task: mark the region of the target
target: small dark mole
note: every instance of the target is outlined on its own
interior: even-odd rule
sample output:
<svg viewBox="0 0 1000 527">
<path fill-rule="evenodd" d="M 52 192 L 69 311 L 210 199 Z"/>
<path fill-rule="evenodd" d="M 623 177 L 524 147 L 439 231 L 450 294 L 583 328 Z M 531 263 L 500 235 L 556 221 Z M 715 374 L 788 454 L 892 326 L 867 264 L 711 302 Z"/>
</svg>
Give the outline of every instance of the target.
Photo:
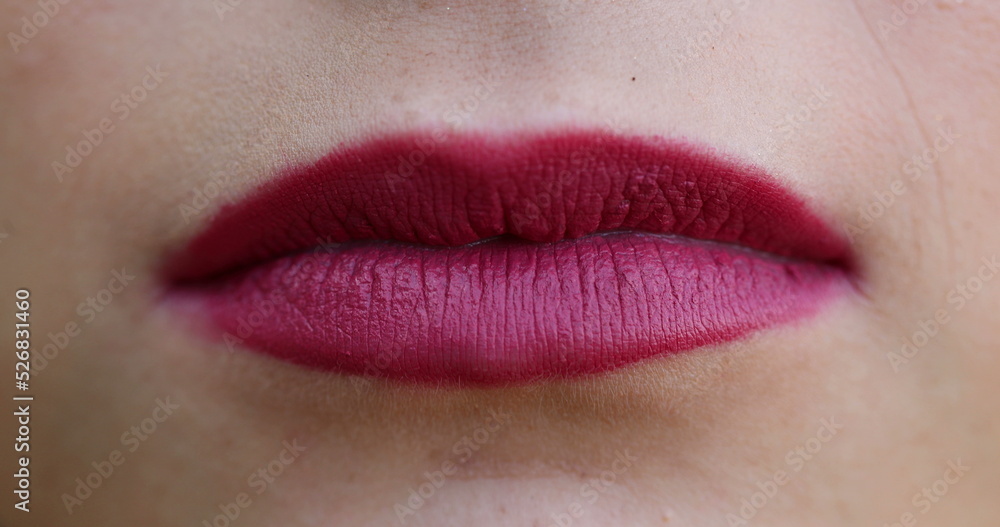
<svg viewBox="0 0 1000 527">
<path fill-rule="evenodd" d="M 636 77 L 632 77 L 631 80 L 634 81 L 636 80 Z"/>
</svg>

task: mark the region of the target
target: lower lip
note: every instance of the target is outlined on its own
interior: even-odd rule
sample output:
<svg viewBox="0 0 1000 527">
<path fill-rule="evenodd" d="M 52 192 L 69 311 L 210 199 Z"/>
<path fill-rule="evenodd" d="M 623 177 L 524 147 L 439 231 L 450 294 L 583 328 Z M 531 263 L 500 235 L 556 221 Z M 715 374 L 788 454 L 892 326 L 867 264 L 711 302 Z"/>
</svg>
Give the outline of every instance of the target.
<svg viewBox="0 0 1000 527">
<path fill-rule="evenodd" d="M 459 247 L 430 247 L 388 242 L 351 242 L 281 258 L 195 287 L 180 295 L 206 309 L 224 341 L 266 350 L 272 356 L 311 368 L 401 380 L 480 385 L 522 383 L 539 379 L 600 373 L 643 360 L 737 339 L 754 331 L 814 313 L 847 280 L 843 269 L 817 263 L 782 259 L 736 247 L 670 236 L 635 232 L 615 232 L 550 243 L 497 239 Z"/>
</svg>

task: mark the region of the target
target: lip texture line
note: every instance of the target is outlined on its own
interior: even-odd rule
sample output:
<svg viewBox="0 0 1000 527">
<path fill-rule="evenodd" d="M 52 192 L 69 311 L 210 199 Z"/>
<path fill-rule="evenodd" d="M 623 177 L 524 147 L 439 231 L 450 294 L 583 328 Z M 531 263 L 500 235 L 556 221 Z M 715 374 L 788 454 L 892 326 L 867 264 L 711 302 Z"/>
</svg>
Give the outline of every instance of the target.
<svg viewBox="0 0 1000 527">
<path fill-rule="evenodd" d="M 166 262 L 165 275 L 173 297 L 194 307 L 218 335 L 229 334 L 247 347 L 306 367 L 404 380 L 469 384 L 499 384 L 602 372 L 642 360 L 736 339 L 758 330 L 812 314 L 850 278 L 851 258 L 848 243 L 766 173 L 691 144 L 652 137 L 624 137 L 600 131 L 530 134 L 404 134 L 339 148 L 314 164 L 290 170 L 240 202 L 223 207 L 205 230 Z"/>
</svg>

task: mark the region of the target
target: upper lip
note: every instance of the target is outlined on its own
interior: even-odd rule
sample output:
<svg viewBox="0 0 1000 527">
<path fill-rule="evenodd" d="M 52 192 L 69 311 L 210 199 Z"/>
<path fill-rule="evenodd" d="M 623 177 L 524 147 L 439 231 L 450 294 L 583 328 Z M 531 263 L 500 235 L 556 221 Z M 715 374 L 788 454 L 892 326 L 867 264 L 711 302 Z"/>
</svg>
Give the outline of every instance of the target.
<svg viewBox="0 0 1000 527">
<path fill-rule="evenodd" d="M 762 170 L 700 146 L 656 137 L 623 137 L 604 132 L 578 131 L 556 134 L 538 134 L 536 138 L 496 139 L 485 134 L 407 133 L 342 148 L 311 165 L 290 169 L 297 177 L 277 177 L 239 203 L 222 206 L 205 230 L 166 261 L 165 276 L 177 283 L 203 280 L 291 253 L 345 242 L 375 240 L 431 246 L 460 246 L 504 235 L 532 242 L 553 242 L 598 233 L 624 230 L 673 235 L 740 246 L 777 257 L 813 262 L 850 271 L 853 265 L 849 244 L 803 202 Z"/>
</svg>

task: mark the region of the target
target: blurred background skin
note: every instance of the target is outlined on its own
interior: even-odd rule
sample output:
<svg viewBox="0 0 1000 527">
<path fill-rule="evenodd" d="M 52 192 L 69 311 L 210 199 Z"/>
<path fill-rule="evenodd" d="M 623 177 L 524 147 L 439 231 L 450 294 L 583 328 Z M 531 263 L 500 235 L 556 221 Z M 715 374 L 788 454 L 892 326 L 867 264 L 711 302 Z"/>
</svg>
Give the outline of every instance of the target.
<svg viewBox="0 0 1000 527">
<path fill-rule="evenodd" d="M 0 54 L 0 262 L 4 349 L 13 349 L 15 290 L 31 289 L 31 331 L 36 357 L 45 345 L 52 359 L 36 360 L 32 385 L 31 514 L 13 510 L 13 478 L 5 477 L 0 523 L 5 526 L 230 525 L 695 525 L 921 525 L 988 526 L 1000 519 L 1000 360 L 1000 280 L 990 281 L 983 262 L 1000 253 L 1000 147 L 1000 4 L 991 0 L 938 1 L 600 0 L 438 1 L 65 0 L 0 3 L 0 23 L 7 46 Z M 166 253 L 200 230 L 218 207 L 243 195 L 285 163 L 314 160 L 339 142 L 418 127 L 472 130 L 535 130 L 566 125 L 692 138 L 760 165 L 815 202 L 833 223 L 852 231 L 864 278 L 862 286 L 814 318 L 734 343 L 578 381 L 496 390 L 430 390 L 308 372 L 249 353 L 232 353 L 193 334 L 158 304 L 156 267 Z M 15 471 L 13 402 L 0 423 L 3 473 Z M 113 472 L 88 494 L 77 481 L 104 467 L 117 450 Z M 2 392 L 13 396 L 14 353 L 5 352 Z M 96 144 L 77 161 L 66 151 L 83 140 Z M 902 362 L 897 355 L 914 335 L 919 342 Z M 32 32 L 23 19 L 47 21 Z M 943 310 L 945 323 L 927 323 Z"/>
</svg>

